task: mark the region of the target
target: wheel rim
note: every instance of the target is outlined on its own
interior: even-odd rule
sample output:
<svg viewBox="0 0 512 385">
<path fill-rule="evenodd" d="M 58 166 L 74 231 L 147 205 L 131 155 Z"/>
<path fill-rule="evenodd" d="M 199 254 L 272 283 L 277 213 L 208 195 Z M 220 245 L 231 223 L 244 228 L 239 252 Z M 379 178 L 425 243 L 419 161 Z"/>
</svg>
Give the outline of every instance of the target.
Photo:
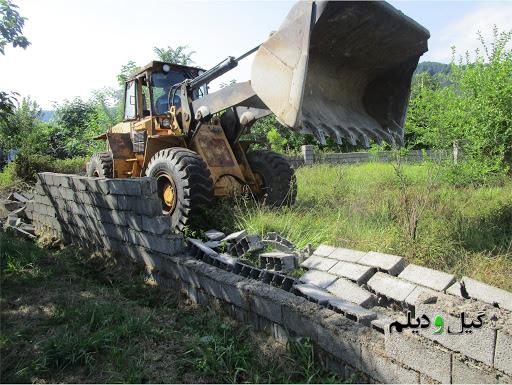
<svg viewBox="0 0 512 385">
<path fill-rule="evenodd" d="M 165 173 L 160 173 L 156 175 L 157 183 L 158 196 L 160 197 L 162 204 L 162 209 L 164 214 L 171 214 L 174 210 L 176 206 L 177 199 L 176 188 L 173 180 L 170 176 Z"/>
</svg>

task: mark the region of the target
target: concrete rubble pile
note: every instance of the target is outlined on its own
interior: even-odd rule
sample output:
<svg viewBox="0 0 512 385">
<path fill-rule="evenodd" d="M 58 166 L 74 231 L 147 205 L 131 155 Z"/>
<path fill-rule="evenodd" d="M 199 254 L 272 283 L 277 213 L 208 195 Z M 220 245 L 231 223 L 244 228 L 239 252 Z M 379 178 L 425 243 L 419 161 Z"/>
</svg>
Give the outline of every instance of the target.
<svg viewBox="0 0 512 385">
<path fill-rule="evenodd" d="M 35 238 L 35 227 L 31 224 L 32 218 L 32 214 L 31 210 L 26 210 L 27 203 L 29 203 L 33 197 L 31 194 L 24 194 L 13 192 L 5 199 L 0 200 L 0 225 L 5 229 L 12 229 L 29 238 Z"/>
</svg>

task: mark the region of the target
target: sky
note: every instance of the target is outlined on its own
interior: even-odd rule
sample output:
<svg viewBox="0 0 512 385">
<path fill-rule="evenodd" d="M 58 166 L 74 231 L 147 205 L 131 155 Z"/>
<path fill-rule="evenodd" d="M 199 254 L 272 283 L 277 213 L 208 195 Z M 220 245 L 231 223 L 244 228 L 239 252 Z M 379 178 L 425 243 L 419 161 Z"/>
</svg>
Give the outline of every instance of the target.
<svg viewBox="0 0 512 385">
<path fill-rule="evenodd" d="M 192 57 L 196 65 L 208 69 L 229 56 L 238 56 L 264 41 L 272 30 L 277 30 L 294 2 L 288 1 L 240 1 L 102 0 L 13 0 L 27 19 L 23 32 L 32 44 L 26 49 L 7 47 L 4 56 L 0 56 L 0 89 L 16 91 L 23 96 L 30 96 L 45 109 L 52 109 L 54 104 L 77 96 L 88 99 L 93 91 L 107 86 L 117 87 L 116 77 L 122 65 L 131 60 L 142 66 L 156 58 L 152 47 L 187 45 L 195 52 Z M 401 1 L 393 0 L 391 4 L 430 30 L 429 50 L 419 61 L 449 62 L 452 56 L 451 47 L 456 45 L 458 54 L 478 47 L 477 34 L 479 30 L 486 36 L 491 36 L 492 26 L 497 25 L 500 30 L 512 30 L 512 1 Z M 231 80 L 244 81 L 250 78 L 251 55 L 236 68 L 212 84 L 213 91 L 221 83 Z"/>
</svg>

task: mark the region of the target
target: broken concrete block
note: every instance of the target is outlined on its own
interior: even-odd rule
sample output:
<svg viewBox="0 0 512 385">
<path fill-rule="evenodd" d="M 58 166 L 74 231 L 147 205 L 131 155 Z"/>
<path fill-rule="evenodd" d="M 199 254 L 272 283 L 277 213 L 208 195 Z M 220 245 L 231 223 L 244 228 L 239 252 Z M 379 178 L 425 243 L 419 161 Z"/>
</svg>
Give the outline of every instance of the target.
<svg viewBox="0 0 512 385">
<path fill-rule="evenodd" d="M 241 231 L 236 232 L 229 235 L 223 238 L 221 241 L 228 242 L 237 241 L 241 239 L 247 235 L 247 233 L 245 230 L 241 230 Z"/>
<path fill-rule="evenodd" d="M 378 272 L 370 278 L 367 284 L 370 289 L 375 292 L 379 295 L 382 295 L 389 299 L 394 300 L 398 302 L 404 302 L 405 300 L 412 292 L 417 286 L 409 282 L 387 274 L 380 272 Z"/>
<path fill-rule="evenodd" d="M 259 254 L 260 266 L 269 270 L 285 272 L 289 272 L 295 268 L 295 261 L 296 257 L 294 254 L 277 251 L 272 252 Z"/>
<path fill-rule="evenodd" d="M 455 277 L 454 275 L 412 264 L 409 264 L 398 276 L 399 278 L 407 280 L 413 283 L 439 291 L 444 291 L 455 282 Z"/>
<path fill-rule="evenodd" d="M 284 252 L 293 252 L 295 249 L 295 245 L 291 242 L 278 234 L 274 232 L 268 232 L 262 241 L 266 245 L 271 245 L 275 249 Z"/>
<path fill-rule="evenodd" d="M 356 284 L 346 279 L 342 278 L 338 278 L 338 279 L 325 288 L 328 291 L 337 297 L 346 301 L 351 302 L 364 307 L 368 308 L 372 306 L 377 301 L 374 295 L 368 291 L 360 287 Z"/>
<path fill-rule="evenodd" d="M 335 259 L 339 261 L 353 262 L 357 262 L 360 259 L 365 255 L 368 254 L 365 252 L 342 248 L 336 248 L 330 255 L 329 257 Z"/>
<path fill-rule="evenodd" d="M 322 244 L 314 251 L 315 256 L 316 255 L 322 257 L 328 257 L 335 249 L 335 247 L 330 246 Z"/>
<path fill-rule="evenodd" d="M 207 238 L 212 241 L 220 241 L 226 237 L 224 233 L 213 229 L 212 229 L 210 230 L 209 230 L 204 233 Z"/>
<path fill-rule="evenodd" d="M 15 210 L 19 209 L 25 206 L 25 204 L 21 202 L 6 200 L 1 200 L 0 203 L 0 219 L 4 219 L 8 217 L 9 213 L 10 213 Z"/>
<path fill-rule="evenodd" d="M 231 244 L 228 248 L 228 253 L 241 257 L 250 252 L 261 250 L 264 248 L 264 244 L 260 240 L 258 236 L 254 235 L 248 235 L 239 239 L 234 243 Z"/>
<path fill-rule="evenodd" d="M 323 272 L 315 270 L 310 270 L 300 277 L 299 280 L 307 284 L 311 284 L 321 288 L 325 288 L 332 284 L 337 278 L 335 275 L 330 274 Z"/>
<path fill-rule="evenodd" d="M 305 260 L 305 261 L 301 263 L 301 267 L 304 267 L 310 269 L 325 271 L 327 271 L 333 267 L 337 262 L 336 260 L 335 260 L 314 255 Z"/>
<path fill-rule="evenodd" d="M 357 263 L 374 267 L 386 272 L 391 275 L 397 275 L 403 270 L 405 265 L 405 261 L 403 257 L 375 252 L 368 252 L 362 257 L 357 261 Z"/>
<path fill-rule="evenodd" d="M 469 297 L 473 298 L 492 305 L 497 304 L 501 308 L 506 309 L 512 312 L 512 293 L 506 291 L 486 284 L 482 282 L 472 279 L 468 277 L 462 277 L 462 283 Z"/>
<path fill-rule="evenodd" d="M 376 272 L 376 268 L 358 264 L 349 262 L 339 261 L 329 269 L 329 273 L 337 275 L 348 279 L 360 285 L 366 283 L 371 276 Z"/>
</svg>

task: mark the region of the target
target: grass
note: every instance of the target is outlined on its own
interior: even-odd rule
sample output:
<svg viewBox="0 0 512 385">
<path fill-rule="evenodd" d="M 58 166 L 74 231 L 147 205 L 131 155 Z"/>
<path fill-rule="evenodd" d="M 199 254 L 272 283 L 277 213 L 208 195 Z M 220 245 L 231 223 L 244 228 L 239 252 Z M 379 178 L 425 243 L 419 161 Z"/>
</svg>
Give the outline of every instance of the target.
<svg viewBox="0 0 512 385">
<path fill-rule="evenodd" d="M 324 372 L 319 366 L 310 341 L 302 339 L 292 341 L 286 346 L 277 343 L 270 338 L 215 313 L 211 309 L 195 305 L 177 293 L 146 284 L 141 270 L 119 259 L 72 248 L 45 249 L 9 233 L 0 233 L 1 287 L 1 316 L 0 350 L 2 358 L 0 382 L 73 383 L 110 383 L 115 382 L 138 383 L 229 383 L 252 382 L 282 383 L 339 382 L 344 380 Z"/>
<path fill-rule="evenodd" d="M 298 192 L 296 204 L 292 208 L 269 209 L 246 200 L 237 203 L 235 214 L 217 217 L 212 225 L 223 226 L 222 230 L 245 229 L 262 235 L 269 231 L 276 231 L 302 248 L 309 242 L 316 246 L 322 243 L 366 251 L 371 250 L 405 256 L 409 262 L 453 273 L 459 276 L 466 275 L 512 292 L 512 182 L 509 178 L 493 185 L 474 187 L 458 187 L 444 182 L 439 170 L 431 164 L 401 165 L 396 171 L 392 164 L 368 163 L 355 165 L 318 165 L 296 169 Z"/>
</svg>

